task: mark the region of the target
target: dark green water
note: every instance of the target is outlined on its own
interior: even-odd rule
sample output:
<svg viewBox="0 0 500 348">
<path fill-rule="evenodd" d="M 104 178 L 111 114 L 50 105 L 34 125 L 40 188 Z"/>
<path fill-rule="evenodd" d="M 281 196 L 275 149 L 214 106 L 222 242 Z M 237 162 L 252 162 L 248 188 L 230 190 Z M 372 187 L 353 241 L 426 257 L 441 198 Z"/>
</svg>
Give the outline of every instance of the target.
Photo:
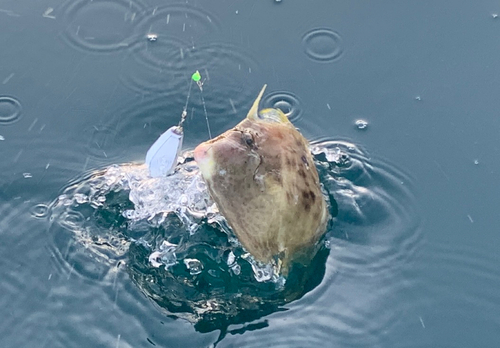
<svg viewBox="0 0 500 348">
<path fill-rule="evenodd" d="M 0 314 L 0 347 L 209 347 L 219 340 L 218 347 L 498 347 L 500 343 L 500 261 L 499 162 L 500 28 L 500 4 L 496 1 L 355 2 L 349 1 L 195 1 L 191 2 L 94 0 L 20 2 L 0 0 Z M 326 238 L 329 246 L 309 271 L 312 281 L 294 288 L 292 299 L 267 302 L 265 285 L 251 290 L 253 298 L 263 299 L 263 305 L 251 313 L 237 310 L 226 322 L 218 317 L 200 329 L 181 314 L 166 313 L 171 300 L 161 274 L 156 279 L 146 263 L 147 253 L 134 244 L 131 250 L 118 243 L 102 250 L 106 257 L 96 257 L 93 242 L 74 232 L 89 227 L 91 233 L 130 233 L 121 216 L 127 199 L 115 198 L 120 204 L 110 212 L 81 206 L 78 215 L 53 215 L 54 202 L 67 188 L 86 184 L 90 172 L 116 164 L 143 161 L 146 151 L 159 134 L 178 121 L 189 89 L 189 77 L 197 68 L 206 79 L 203 92 L 213 135 L 222 133 L 243 118 L 263 83 L 269 84 L 262 106 L 276 106 L 291 110 L 290 119 L 317 148 L 349 152 L 350 164 L 347 169 L 332 167 L 318 155 L 323 181 L 338 199 L 338 213 Z M 208 138 L 200 94 L 193 89 L 185 129 L 185 149 L 190 149 Z M 206 227 L 204 237 L 225 238 Z M 369 122 L 364 130 L 355 126 L 357 119 Z M 157 34 L 156 42 L 148 40 L 147 34 Z M 218 296 L 239 292 L 234 287 Z"/>
</svg>

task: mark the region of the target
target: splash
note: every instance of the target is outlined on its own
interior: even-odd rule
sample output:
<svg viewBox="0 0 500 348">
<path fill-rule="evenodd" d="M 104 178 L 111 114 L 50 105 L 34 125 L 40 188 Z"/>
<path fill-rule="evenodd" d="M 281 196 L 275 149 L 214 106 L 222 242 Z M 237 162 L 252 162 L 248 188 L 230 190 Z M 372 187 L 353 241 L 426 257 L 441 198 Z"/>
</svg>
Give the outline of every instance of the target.
<svg viewBox="0 0 500 348">
<path fill-rule="evenodd" d="M 243 252 L 242 247 L 211 199 L 197 166 L 192 157 L 192 153 L 188 152 L 181 157 L 174 174 L 164 177 L 150 177 L 147 166 L 130 164 L 114 165 L 92 174 L 86 178 L 68 187 L 54 202 L 51 208 L 52 218 L 65 228 L 73 230 L 81 240 L 87 241 L 86 247 L 93 251 L 92 241 L 97 233 L 101 239 L 99 250 L 103 244 L 113 244 L 104 240 L 114 240 L 118 236 L 112 232 L 98 233 L 84 223 L 90 219 L 81 214 L 89 207 L 94 211 L 94 218 L 111 213 L 118 213 L 126 220 L 119 226 L 124 229 L 118 234 L 124 247 L 129 247 L 130 243 L 141 245 L 150 250 L 148 259 L 151 266 L 157 268 L 161 266 L 168 269 L 179 263 L 185 265 L 192 275 L 200 273 L 192 270 L 195 263 L 200 261 L 189 262 L 177 258 L 176 253 L 181 252 L 188 245 L 187 240 L 199 232 L 203 225 L 213 226 L 227 235 L 228 247 L 242 249 L 235 254 L 231 250 L 232 260 L 229 265 L 233 273 L 240 273 L 241 267 L 237 262 L 240 258 L 251 266 L 255 280 L 259 282 L 273 282 L 280 285 L 285 281 L 279 274 L 279 268 L 275 262 L 264 264 L 256 261 L 249 253 Z M 161 238 L 151 238 L 150 234 L 139 232 L 143 230 L 160 230 L 176 221 L 180 222 L 178 233 L 166 234 Z M 180 235 L 181 242 L 172 244 L 169 240 L 175 235 Z M 205 268 L 201 263 L 198 268 Z M 126 194 L 128 199 L 124 200 Z"/>
<path fill-rule="evenodd" d="M 185 153 L 171 176 L 159 178 L 149 178 L 146 166 L 134 164 L 115 165 L 92 173 L 72 183 L 50 206 L 51 231 L 61 264 L 68 264 L 72 274 L 113 284 L 118 264 L 142 292 L 168 314 L 185 319 L 195 324 L 195 329 L 201 332 L 227 329 L 229 325 L 244 323 L 283 309 L 283 306 L 303 296 L 321 283 L 328 267 L 342 267 L 344 271 L 358 274 L 382 272 L 385 277 L 391 277 L 398 264 L 411 255 L 418 243 L 418 237 L 412 234 L 390 233 L 386 231 L 407 230 L 408 222 L 414 218 L 402 209 L 411 204 L 410 195 L 401 184 L 400 176 L 372 161 L 365 152 L 349 142 L 337 141 L 322 141 L 311 146 L 325 196 L 330 203 L 331 221 L 325 238 L 320 242 L 316 256 L 307 264 L 294 264 L 286 279 L 280 275 L 277 260 L 267 264 L 259 263 L 242 247 L 211 199 L 191 153 Z M 331 250 L 335 250 L 335 256 L 327 260 Z"/>
</svg>

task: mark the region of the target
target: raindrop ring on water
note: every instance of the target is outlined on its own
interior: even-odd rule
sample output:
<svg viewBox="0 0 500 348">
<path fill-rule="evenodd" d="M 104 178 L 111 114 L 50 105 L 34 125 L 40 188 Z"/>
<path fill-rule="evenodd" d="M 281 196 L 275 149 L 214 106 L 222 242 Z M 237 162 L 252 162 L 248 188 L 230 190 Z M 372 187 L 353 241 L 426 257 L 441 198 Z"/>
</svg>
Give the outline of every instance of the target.
<svg viewBox="0 0 500 348">
<path fill-rule="evenodd" d="M 110 52 L 127 48 L 137 42 L 137 38 L 135 32 L 135 27 L 138 26 L 140 14 L 144 12 L 144 5 L 137 1 L 119 0 L 89 1 L 81 0 L 69 1 L 64 6 L 62 13 L 63 20 L 67 22 L 66 28 L 63 37 L 69 44 L 85 51 L 104 52 Z"/>
<path fill-rule="evenodd" d="M 16 122 L 21 118 L 21 106 L 20 102 L 16 99 L 12 97 L 4 96 L 0 96 L 0 124 L 8 124 Z"/>
<path fill-rule="evenodd" d="M 311 30 L 304 35 L 302 40 L 303 42 L 305 52 L 309 58 L 319 62 L 331 62 L 339 58 L 343 54 L 342 45 L 342 40 L 339 34 L 330 29 L 324 28 L 317 28 Z"/>
<path fill-rule="evenodd" d="M 283 91 L 280 91 L 271 93 L 264 97 L 262 104 L 262 108 L 273 108 L 281 110 L 289 119 L 292 123 L 300 119 L 302 114 L 302 109 L 300 100 L 293 94 L 289 92 Z"/>
<path fill-rule="evenodd" d="M 135 56 L 139 62 L 156 69 L 161 68 L 180 70 L 185 67 L 185 54 L 187 55 L 189 51 L 193 49 L 200 39 L 210 35 L 219 31 L 219 27 L 218 20 L 210 13 L 200 8 L 185 4 L 160 6 L 141 14 L 141 18 L 135 30 L 138 37 L 146 37 L 148 40 L 142 40 L 136 45 L 135 52 Z M 151 40 L 151 34 L 155 35 L 153 40 Z M 154 45 L 150 44 L 154 41 Z"/>
<path fill-rule="evenodd" d="M 47 216 L 49 212 L 49 208 L 47 205 L 43 204 L 38 204 L 34 206 L 33 206 L 30 211 L 31 211 L 31 215 L 36 218 L 43 218 Z"/>
</svg>

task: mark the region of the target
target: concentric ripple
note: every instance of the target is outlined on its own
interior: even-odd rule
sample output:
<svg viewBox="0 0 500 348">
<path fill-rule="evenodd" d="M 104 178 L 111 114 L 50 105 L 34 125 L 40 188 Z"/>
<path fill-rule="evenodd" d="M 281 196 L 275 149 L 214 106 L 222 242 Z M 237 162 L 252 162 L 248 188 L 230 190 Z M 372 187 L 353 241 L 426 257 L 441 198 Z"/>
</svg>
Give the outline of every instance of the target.
<svg viewBox="0 0 500 348">
<path fill-rule="evenodd" d="M 319 62 L 331 62 L 339 59 L 343 52 L 342 41 L 341 36 L 333 30 L 326 28 L 317 28 L 309 31 L 303 36 L 302 41 L 306 55 L 313 60 Z"/>
<path fill-rule="evenodd" d="M 134 57 L 138 60 L 140 64 L 145 66 L 153 70 L 157 70 L 164 69 L 173 70 L 177 72 L 184 62 L 184 53 L 187 49 L 188 43 L 177 37 L 166 36 L 158 36 L 157 40 L 154 41 L 146 40 L 146 35 L 144 35 L 144 39 L 139 41 L 138 45 L 133 48 Z"/>
<path fill-rule="evenodd" d="M 258 92 L 259 85 L 253 92 L 248 86 L 248 75 L 259 70 L 259 66 L 251 54 L 234 45 L 219 43 L 215 43 L 182 49 L 182 43 L 177 41 L 166 38 L 163 44 L 160 36 L 156 42 L 146 42 L 151 49 L 156 49 L 156 45 L 164 45 L 165 51 L 157 56 L 152 51 L 135 55 L 141 64 L 132 71 L 126 71 L 119 77 L 123 85 L 141 96 L 161 97 L 169 99 L 169 103 L 173 102 L 178 103 L 177 109 L 168 109 L 181 111 L 186 101 L 193 72 L 199 70 L 202 76 L 203 88 L 203 95 L 195 84 L 192 85 L 188 108 L 189 114 L 195 114 L 195 118 L 205 116 L 201 98 L 204 98 L 211 126 L 216 127 L 227 127 L 228 120 L 232 120 L 236 117 L 243 118 Z M 177 93 L 183 89 L 186 93 Z"/>
<path fill-rule="evenodd" d="M 453 309 L 453 313 L 459 312 L 461 317 L 477 316 L 469 319 L 474 322 L 486 321 L 483 312 L 499 313 L 500 309 L 500 295 L 495 285 L 500 281 L 500 276 L 497 265 L 500 259 L 495 246 L 488 247 L 484 245 L 478 246 L 473 243 L 461 245 L 453 244 L 447 242 L 436 243 L 430 246 L 428 268 L 439 268 L 441 272 L 429 272 L 434 277 L 428 283 L 430 298 L 446 299 L 446 303 L 439 303 Z M 496 327 L 500 326 L 500 318 L 493 316 L 497 320 L 486 325 Z M 457 286 L 457 279 L 462 279 L 461 285 Z M 452 298 L 448 295 L 453 292 Z"/>
<path fill-rule="evenodd" d="M 12 97 L 6 96 L 0 96 L 0 124 L 10 124 L 19 121 L 22 115 L 22 110 L 20 102 L 16 99 Z"/>
<path fill-rule="evenodd" d="M 174 70 L 177 72 L 185 66 L 185 54 L 190 50 L 194 50 L 202 41 L 214 41 L 207 38 L 211 35 L 219 31 L 219 27 L 218 22 L 214 16 L 200 8 L 191 6 L 187 4 L 180 4 L 157 7 L 148 10 L 142 14 L 142 18 L 136 30 L 136 35 L 139 39 L 133 51 L 134 56 L 141 64 L 153 69 L 164 69 Z M 150 40 L 153 36 L 154 40 Z"/>
<path fill-rule="evenodd" d="M 338 214 L 332 226 L 332 256 L 328 261 L 326 278 L 335 276 L 335 283 L 323 282 L 320 287 L 329 286 L 311 308 L 305 307 L 303 315 L 309 320 L 304 329 L 314 333 L 312 337 L 317 337 L 319 342 L 326 338 L 320 329 L 328 325 L 339 345 L 346 345 L 350 339 L 361 345 L 373 346 L 384 345 L 382 336 L 377 333 L 393 328 L 397 323 L 401 314 L 408 309 L 408 305 L 400 301 L 393 301 L 397 295 L 415 287 L 418 279 L 407 275 L 412 269 L 412 262 L 423 241 L 421 223 L 412 186 L 412 180 L 397 168 L 382 161 L 370 158 L 363 150 L 351 143 L 344 141 L 325 141 L 313 144 L 312 150 L 318 160 L 328 160 L 319 167 L 323 173 L 336 173 L 328 177 L 323 174 L 322 182 L 326 189 L 333 194 L 338 204 Z M 318 315 L 317 307 L 329 308 Z M 330 301 L 331 297 L 336 298 L 335 304 Z"/>
<path fill-rule="evenodd" d="M 52 232 L 54 236 L 54 252 L 60 265 L 55 267 L 88 280 L 110 283 L 116 272 L 116 264 L 123 264 L 130 276 L 143 292 L 169 313 L 195 323 L 197 330 L 205 332 L 223 328 L 231 324 L 258 317 L 278 310 L 279 306 L 300 296 L 320 283 L 328 250 L 321 247 L 309 269 L 299 265 L 291 269 L 285 286 L 273 269 L 254 261 L 243 249 L 211 202 L 196 165 L 188 155 L 186 162 L 178 167 L 179 172 L 170 177 L 153 179 L 148 177 L 145 166 L 115 166 L 93 174 L 69 186 L 51 205 Z"/>
<path fill-rule="evenodd" d="M 311 145 L 325 193 L 329 198 L 332 219 L 326 241 L 310 265 L 293 269 L 285 282 L 273 276 L 273 270 L 252 261 L 242 248 L 211 201 L 189 152 L 182 160 L 175 175 L 167 178 L 150 179 L 144 166 L 130 165 L 114 166 L 76 180 L 50 206 L 51 232 L 54 236 L 54 252 L 61 268 L 86 279 L 111 283 L 117 272 L 126 271 L 142 292 L 154 301 L 167 313 L 193 322 L 197 331 L 225 330 L 229 325 L 245 323 L 280 310 L 285 304 L 298 313 L 285 314 L 302 323 L 294 336 L 280 337 L 283 347 L 301 341 L 301 335 L 315 336 L 319 343 L 325 339 L 323 329 L 329 328 L 328 335 L 333 335 L 340 345 L 351 339 L 370 345 L 383 345 L 377 332 L 393 328 L 401 312 L 407 309 L 390 302 L 398 293 L 414 287 L 416 279 L 402 277 L 411 270 L 411 262 L 422 241 L 419 219 L 414 204 L 410 179 L 392 166 L 369 158 L 363 150 L 346 141 L 320 141 Z M 314 289 L 314 296 L 302 296 Z M 273 334 L 274 330 L 266 330 L 267 334 Z"/>
<path fill-rule="evenodd" d="M 297 96 L 290 92 L 284 91 L 275 91 L 263 97 L 261 104 L 261 108 L 274 108 L 279 109 L 289 118 L 291 122 L 295 122 L 301 119 L 302 115 L 302 108 L 301 103 Z"/>
<path fill-rule="evenodd" d="M 153 33 L 157 35 L 159 40 L 162 36 L 178 37 L 189 40 L 192 45 L 196 44 L 198 39 L 206 37 L 219 31 L 220 27 L 218 19 L 211 13 L 199 7 L 196 7 L 186 2 L 184 3 L 173 4 L 149 8 L 143 15 L 138 30 L 145 34 Z"/>
<path fill-rule="evenodd" d="M 414 265 L 415 255 L 422 245 L 423 237 L 412 188 L 412 180 L 395 167 L 383 161 L 371 158 L 363 149 L 348 141 L 338 140 L 323 140 L 313 142 L 311 146 L 320 175 L 321 182 L 328 193 L 334 196 L 338 206 L 338 214 L 334 219 L 327 236 L 331 251 L 327 261 L 325 276 L 320 285 L 309 295 L 287 305 L 289 311 L 273 314 L 273 324 L 260 331 L 237 335 L 238 330 L 229 333 L 221 346 L 227 347 L 234 346 L 261 347 L 263 342 L 273 342 L 274 347 L 292 347 L 325 346 L 325 341 L 331 347 L 381 347 L 390 346 L 388 339 L 405 313 L 411 312 L 418 308 L 422 295 L 410 302 L 400 300 L 400 295 L 408 300 L 408 294 L 414 292 L 419 282 Z"/>
<path fill-rule="evenodd" d="M 61 16 L 66 25 L 63 35 L 64 40 L 72 46 L 85 51 L 100 52 L 108 52 L 125 49 L 131 46 L 137 41 L 136 28 L 139 22 L 141 13 L 144 13 L 144 6 L 136 0 L 131 1 L 127 0 L 102 0 L 98 1 L 88 0 L 76 0 L 65 3 L 61 9 L 62 14 L 57 16 Z"/>
<path fill-rule="evenodd" d="M 49 209 L 49 207 L 45 204 L 37 204 L 31 208 L 31 215 L 36 218 L 44 218 L 48 215 Z"/>
<path fill-rule="evenodd" d="M 247 56 L 236 54 L 230 45 L 215 45 L 220 48 L 219 55 L 215 54 L 215 48 L 206 49 L 206 52 L 214 52 L 214 58 L 211 65 L 195 64 L 178 72 L 167 69 L 152 69 L 141 67 L 134 71 L 122 76 L 122 83 L 136 93 L 136 98 L 126 105 L 123 109 L 115 111 L 114 115 L 122 115 L 122 120 L 113 118 L 114 124 L 119 124 L 120 134 L 125 136 L 127 140 L 124 146 L 130 154 L 130 137 L 133 132 L 153 132 L 157 136 L 169 127 L 179 122 L 181 113 L 187 102 L 187 119 L 185 124 L 186 136 L 185 140 L 189 142 L 194 129 L 209 137 L 205 127 L 205 117 L 208 117 L 212 133 L 221 133 L 245 117 L 261 86 L 250 88 L 247 84 L 248 66 L 256 66 Z M 196 69 L 200 71 L 203 83 L 203 91 L 191 80 L 191 75 Z M 146 151 L 145 144 L 141 144 L 141 151 Z M 199 57 L 195 56 L 198 62 L 203 61 Z"/>
</svg>

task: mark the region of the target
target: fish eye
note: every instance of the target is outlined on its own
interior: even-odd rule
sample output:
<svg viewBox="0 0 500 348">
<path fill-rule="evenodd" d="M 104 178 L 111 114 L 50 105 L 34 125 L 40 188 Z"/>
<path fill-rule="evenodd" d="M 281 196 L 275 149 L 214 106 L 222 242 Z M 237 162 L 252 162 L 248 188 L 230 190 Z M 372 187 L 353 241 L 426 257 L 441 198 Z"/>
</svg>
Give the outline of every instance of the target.
<svg viewBox="0 0 500 348">
<path fill-rule="evenodd" d="M 245 144 L 251 148 L 253 148 L 255 144 L 252 134 L 248 132 L 244 132 L 243 134 L 242 132 L 242 139 Z"/>
</svg>

